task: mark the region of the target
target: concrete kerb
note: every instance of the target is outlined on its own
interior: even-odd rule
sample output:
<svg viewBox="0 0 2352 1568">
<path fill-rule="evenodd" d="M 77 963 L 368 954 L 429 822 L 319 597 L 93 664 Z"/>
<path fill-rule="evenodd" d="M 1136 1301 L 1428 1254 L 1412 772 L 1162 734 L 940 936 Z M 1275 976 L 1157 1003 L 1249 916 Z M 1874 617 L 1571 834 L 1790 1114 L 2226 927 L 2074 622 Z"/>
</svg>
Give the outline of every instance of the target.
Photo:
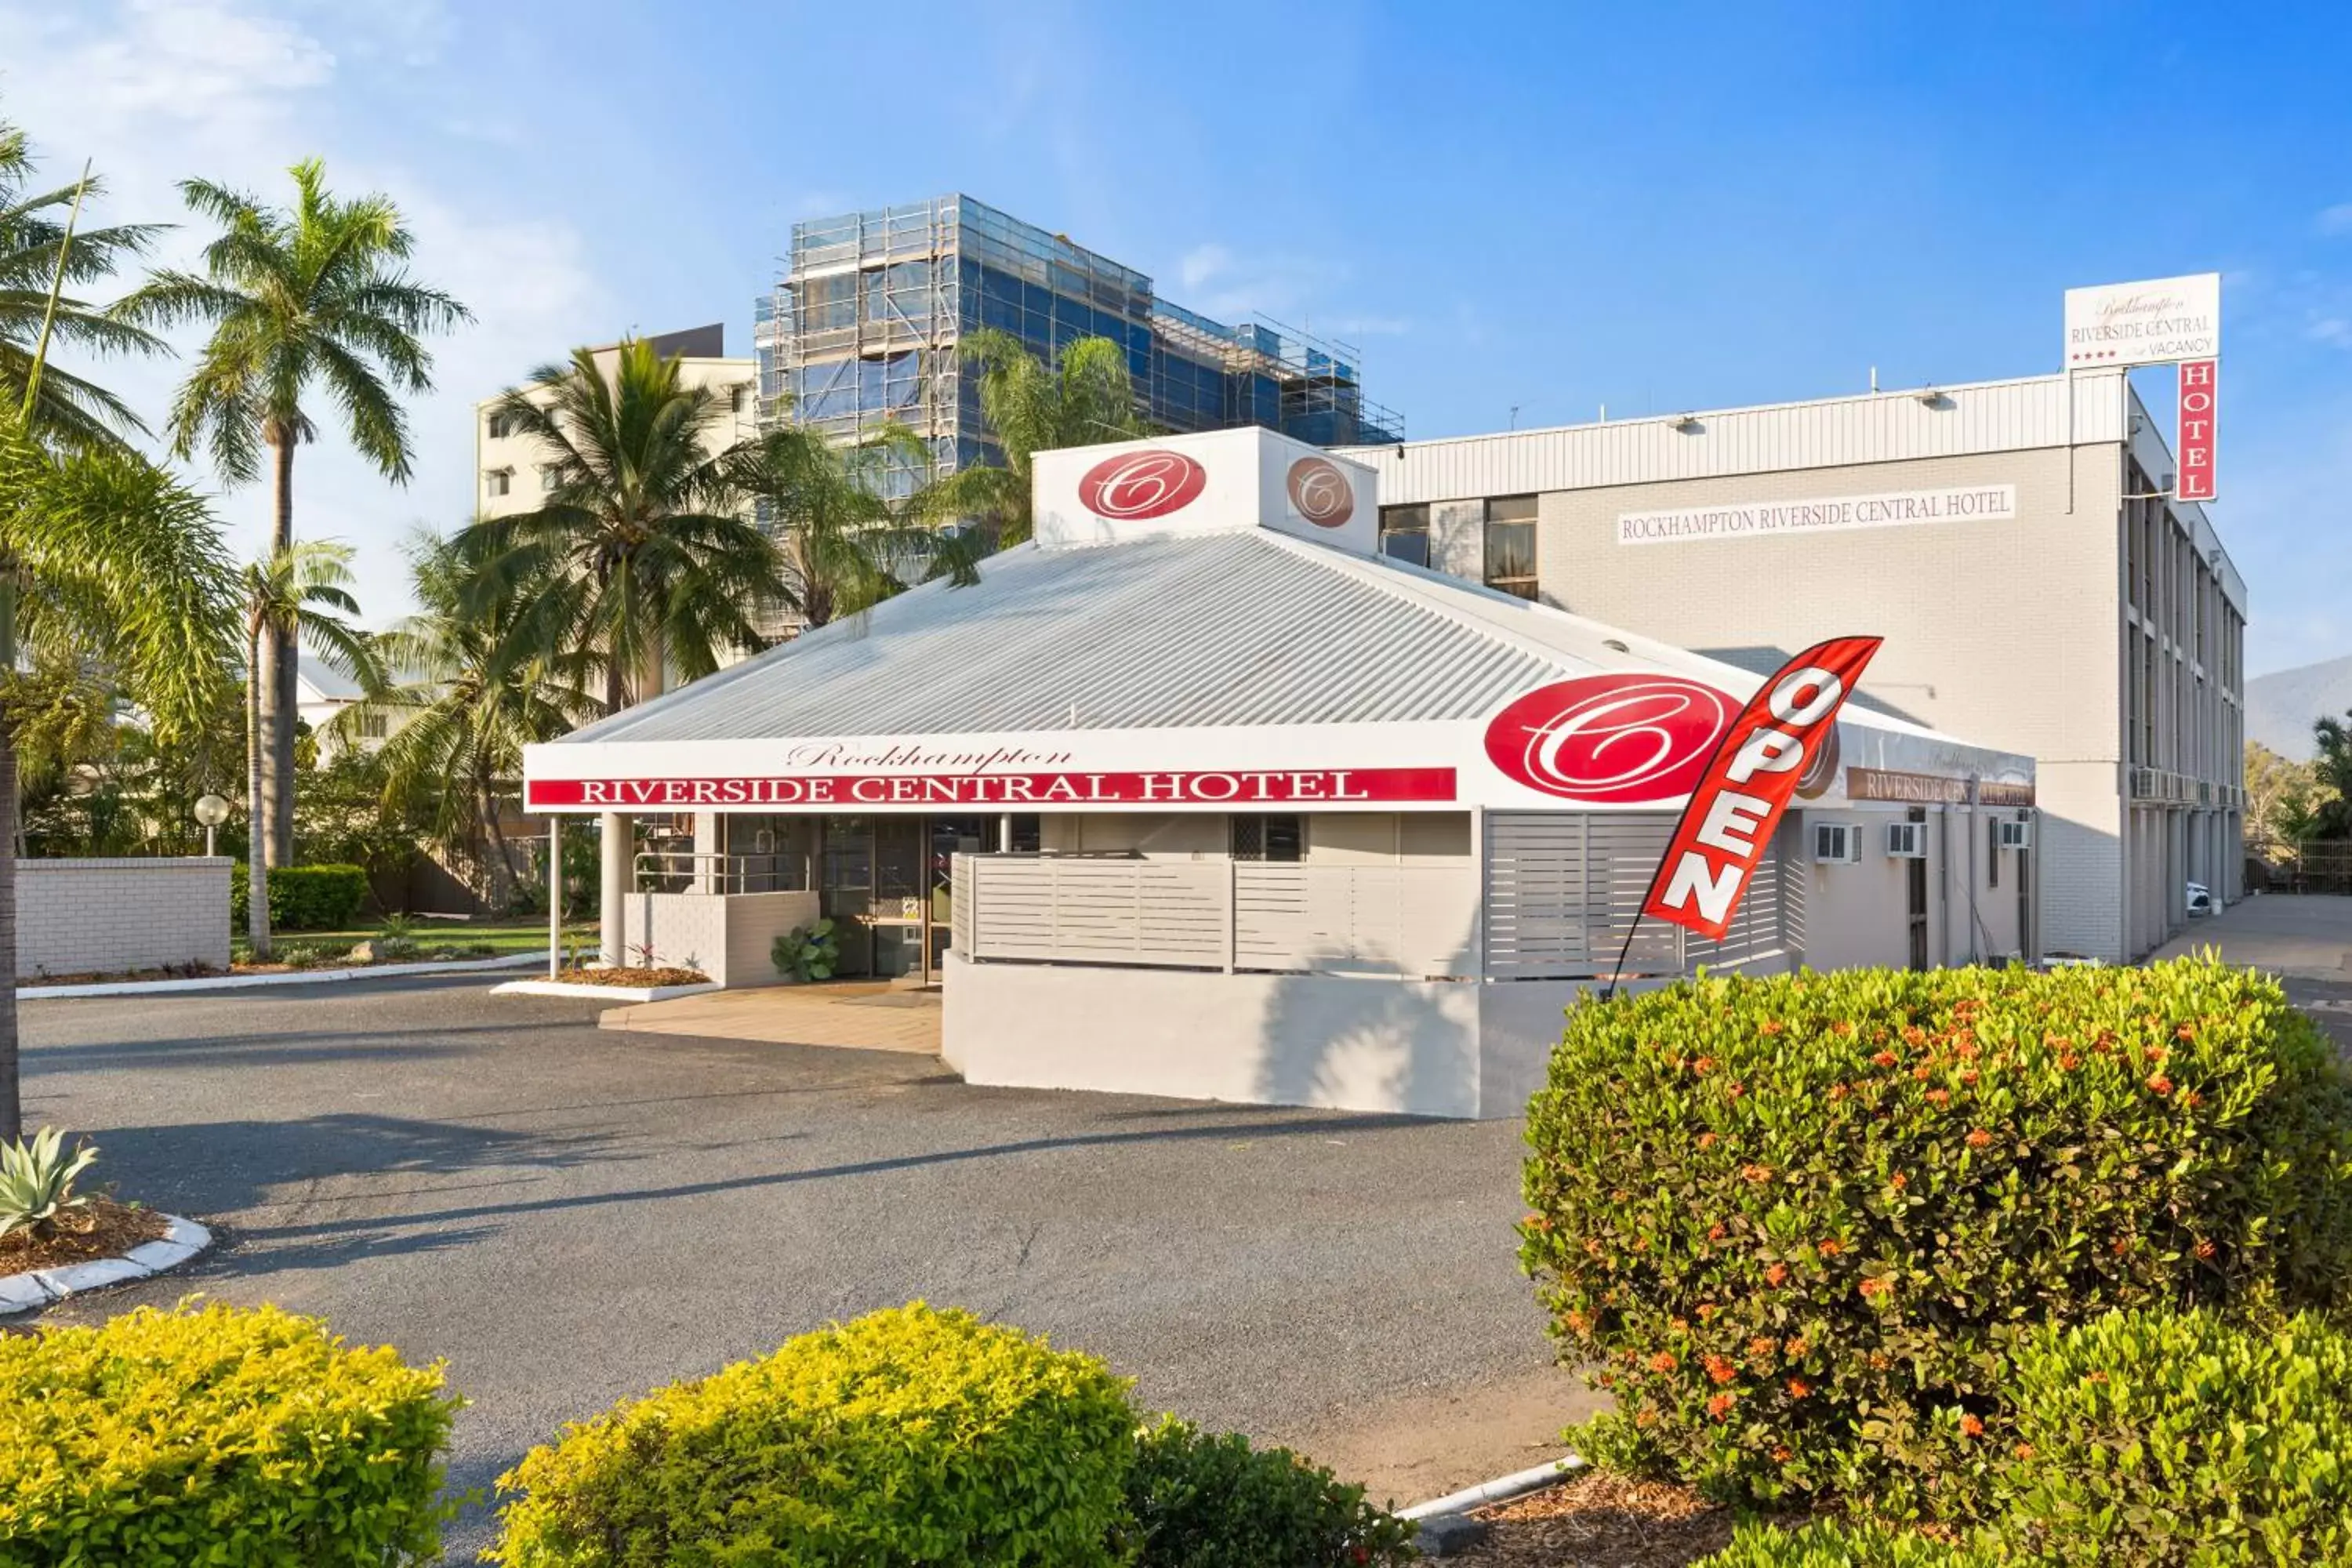
<svg viewBox="0 0 2352 1568">
<path fill-rule="evenodd" d="M 1494 1479 L 1400 1510 L 1398 1517 L 1419 1526 L 1415 1544 L 1425 1556 L 1447 1557 L 1484 1537 L 1484 1524 L 1471 1518 L 1471 1510 L 1514 1500 L 1553 1484 L 1589 1468 L 1586 1459 L 1571 1452 L 1552 1462 Z"/>
<path fill-rule="evenodd" d="M 36 1310 L 79 1293 L 153 1276 L 182 1265 L 209 1247 L 213 1240 L 211 1231 L 194 1221 L 166 1215 L 167 1228 L 163 1237 L 141 1244 L 122 1256 L 0 1277 L 0 1318 Z"/>
<path fill-rule="evenodd" d="M 276 985 L 311 984 L 404 976 L 485 972 L 546 965 L 549 954 L 543 951 L 486 959 L 437 961 L 339 967 L 261 974 L 232 974 L 152 981 L 100 982 L 55 985 L 20 985 L 16 989 L 17 1001 L 142 995 L 247 988 Z"/>
<path fill-rule="evenodd" d="M 536 979 L 506 982 L 492 988 L 495 994 L 524 994 L 584 998 L 621 1003 L 652 1002 L 721 990 L 725 987 L 714 981 L 681 984 L 632 987 Z"/>
</svg>

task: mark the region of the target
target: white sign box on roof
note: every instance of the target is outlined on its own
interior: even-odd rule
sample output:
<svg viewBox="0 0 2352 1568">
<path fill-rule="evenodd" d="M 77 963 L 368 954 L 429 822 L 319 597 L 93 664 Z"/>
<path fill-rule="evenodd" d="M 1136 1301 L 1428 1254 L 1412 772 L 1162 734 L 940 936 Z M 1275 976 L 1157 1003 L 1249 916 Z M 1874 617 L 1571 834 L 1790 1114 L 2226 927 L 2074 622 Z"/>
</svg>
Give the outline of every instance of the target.
<svg viewBox="0 0 2352 1568">
<path fill-rule="evenodd" d="M 1045 548 L 1115 543 L 1158 535 L 1216 532 L 1262 527 L 1368 555 L 1377 551 L 1377 480 L 1372 469 L 1273 432 L 1254 427 L 1042 452 L 1033 459 L 1034 538 Z"/>
<path fill-rule="evenodd" d="M 2221 277 L 2216 272 L 2066 290 L 2064 300 L 2064 363 L 2069 370 L 2123 367 L 2218 358 L 2221 346 Z"/>
</svg>

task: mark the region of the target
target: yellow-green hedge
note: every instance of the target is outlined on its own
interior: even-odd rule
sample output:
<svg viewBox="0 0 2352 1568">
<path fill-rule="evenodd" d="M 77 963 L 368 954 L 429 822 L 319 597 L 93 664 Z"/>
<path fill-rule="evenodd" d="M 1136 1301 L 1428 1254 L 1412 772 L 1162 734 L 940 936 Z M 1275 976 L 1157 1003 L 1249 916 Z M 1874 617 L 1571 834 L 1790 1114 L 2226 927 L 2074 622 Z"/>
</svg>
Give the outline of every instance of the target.
<svg viewBox="0 0 2352 1568">
<path fill-rule="evenodd" d="M 531 1452 L 499 1484 L 510 1497 L 490 1560 L 513 1568 L 1083 1568 L 1114 1562 L 1108 1542 L 1122 1518 L 1136 1424 L 1124 1383 L 1092 1357 L 1052 1351 L 1043 1340 L 918 1302 L 793 1339 L 772 1356 L 655 1392 Z"/>
<path fill-rule="evenodd" d="M 2352 1279 L 2352 1087 L 2325 1040 L 2270 979 L 2202 959 L 2135 969 L 1860 971 L 1763 979 L 1714 978 L 1572 1010 L 1549 1082 L 1530 1107 L 1522 1258 L 1551 1310 L 1565 1358 L 1596 1368 L 1619 1406 L 1577 1436 L 1582 1452 L 1766 1500 L 1829 1492 L 1900 1514 L 1963 1518 L 1979 1511 L 2013 1396 L 2019 1336 L 2119 1309 L 2278 1300 L 2290 1306 L 2340 1304 Z"/>
<path fill-rule="evenodd" d="M 439 1458 L 457 1401 L 446 1395 L 440 1367 L 411 1368 L 390 1348 L 349 1348 L 317 1321 L 268 1308 L 245 1311 L 216 1304 L 200 1310 L 137 1310 L 96 1328 L 67 1328 L 0 1340 L 0 1568 L 47 1568 L 60 1564 L 203 1564 L 231 1568 L 371 1568 L 433 1558 L 446 1517 Z"/>
</svg>

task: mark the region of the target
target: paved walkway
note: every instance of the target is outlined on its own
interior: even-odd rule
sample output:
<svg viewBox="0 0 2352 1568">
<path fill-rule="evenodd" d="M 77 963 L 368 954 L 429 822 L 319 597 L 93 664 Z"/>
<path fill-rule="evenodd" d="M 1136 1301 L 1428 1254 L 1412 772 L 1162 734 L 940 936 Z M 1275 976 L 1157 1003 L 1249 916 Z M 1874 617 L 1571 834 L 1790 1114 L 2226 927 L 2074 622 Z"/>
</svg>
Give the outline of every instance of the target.
<svg viewBox="0 0 2352 1568">
<path fill-rule="evenodd" d="M 2211 947 L 2229 962 L 2269 970 L 2281 975 L 2352 983 L 2352 898 L 2314 894 L 2274 894 L 2248 898 L 2215 916 L 2195 921 L 2186 932 L 2151 955 L 2153 960 L 2174 958 Z"/>
<path fill-rule="evenodd" d="M 2289 999 L 2326 1029 L 2347 1057 L 2352 1057 L 2352 897 L 2309 894 L 2276 894 L 2249 898 L 2213 917 L 2199 921 L 2187 932 L 2152 955 L 2154 959 L 2172 958 L 2210 947 L 2230 963 L 2260 968 L 2279 974 Z"/>
<path fill-rule="evenodd" d="M 940 1048 L 941 1002 L 939 994 L 873 983 L 844 982 L 804 986 L 771 986 L 708 993 L 608 1009 L 598 1016 L 600 1028 L 775 1044 L 891 1051 L 937 1056 Z"/>
</svg>

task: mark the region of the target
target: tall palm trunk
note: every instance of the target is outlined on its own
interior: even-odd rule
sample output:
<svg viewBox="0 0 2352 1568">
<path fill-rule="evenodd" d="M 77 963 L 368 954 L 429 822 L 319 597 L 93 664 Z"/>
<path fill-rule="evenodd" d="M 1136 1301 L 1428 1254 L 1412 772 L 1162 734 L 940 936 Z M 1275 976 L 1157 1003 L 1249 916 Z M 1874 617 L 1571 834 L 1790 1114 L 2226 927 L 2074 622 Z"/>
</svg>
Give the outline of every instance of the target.
<svg viewBox="0 0 2352 1568">
<path fill-rule="evenodd" d="M 298 651 L 292 628 L 273 623 L 265 626 L 258 681 L 261 690 L 259 721 L 266 760 L 257 803 L 264 840 L 252 858 L 272 868 L 292 864 L 294 823 L 295 715 L 298 705 Z M 295 431 L 276 428 L 268 435 L 273 456 L 273 550 L 290 549 L 293 538 L 293 471 Z"/>
<path fill-rule="evenodd" d="M 17 1015 L 15 970 L 17 949 L 17 883 L 16 848 L 19 808 L 17 759 L 12 722 L 0 720 L 0 846 L 6 847 L 0 854 L 0 954 L 5 957 L 8 972 L 0 977 L 0 1143 L 16 1142 L 22 1134 Z M 13 620 L 13 587 L 0 590 L 11 602 L 2 613 Z M 5 633 L 9 653 L 14 651 L 13 625 Z"/>
<path fill-rule="evenodd" d="M 500 822 L 500 805 L 494 784 L 488 780 L 479 780 L 477 788 L 477 810 L 487 849 L 488 900 L 493 913 L 503 914 L 509 910 L 513 898 L 514 868 Z"/>
<path fill-rule="evenodd" d="M 265 962 L 271 954 L 271 938 L 267 894 L 268 878 L 262 842 L 265 836 L 265 818 L 260 805 L 263 782 L 259 657 L 266 617 L 255 614 L 248 616 L 247 690 L 246 697 L 247 816 L 248 934 L 253 960 Z"/>
</svg>

